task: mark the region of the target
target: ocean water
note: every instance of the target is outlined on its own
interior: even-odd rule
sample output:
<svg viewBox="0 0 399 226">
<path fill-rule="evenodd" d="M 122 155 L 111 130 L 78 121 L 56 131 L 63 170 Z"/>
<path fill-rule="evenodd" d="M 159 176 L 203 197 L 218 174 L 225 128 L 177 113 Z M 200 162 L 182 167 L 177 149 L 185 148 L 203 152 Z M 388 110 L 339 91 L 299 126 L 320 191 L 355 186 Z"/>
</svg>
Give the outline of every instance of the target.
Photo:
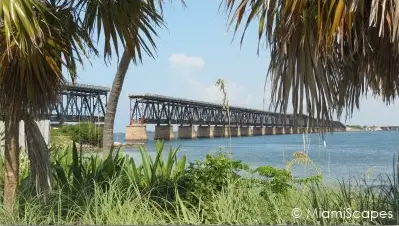
<svg viewBox="0 0 399 226">
<path fill-rule="evenodd" d="M 337 179 L 349 179 L 355 177 L 363 177 L 372 179 L 381 174 L 387 174 L 392 175 L 393 171 L 393 157 L 399 153 L 399 131 L 372 131 L 368 132 L 344 132 L 325 135 L 325 145 L 322 138 L 317 134 L 308 134 L 309 145 L 305 148 L 314 165 L 297 165 L 292 168 L 294 176 L 306 176 L 313 175 L 320 170 L 325 180 L 337 181 Z M 265 165 L 283 168 L 292 160 L 295 152 L 304 150 L 304 142 L 303 135 L 275 135 L 271 136 L 259 136 L 245 137 L 225 138 L 198 139 L 188 140 L 174 140 L 165 142 L 165 147 L 181 147 L 177 156 L 186 155 L 188 161 L 192 161 L 205 158 L 206 154 L 213 153 L 222 147 L 229 148 L 231 147 L 233 158 L 240 160 L 254 168 Z M 140 154 L 136 148 L 132 148 L 123 150 L 127 153 L 140 163 Z M 145 145 L 152 155 L 155 155 L 155 142 L 150 136 L 148 141 Z"/>
</svg>

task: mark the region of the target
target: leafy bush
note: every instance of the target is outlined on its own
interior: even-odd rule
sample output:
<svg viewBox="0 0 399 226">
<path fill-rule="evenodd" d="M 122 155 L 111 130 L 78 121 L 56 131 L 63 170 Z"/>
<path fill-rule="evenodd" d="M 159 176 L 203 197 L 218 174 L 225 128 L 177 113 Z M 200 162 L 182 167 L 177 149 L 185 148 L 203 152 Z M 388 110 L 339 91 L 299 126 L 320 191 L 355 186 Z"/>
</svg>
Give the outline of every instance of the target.
<svg viewBox="0 0 399 226">
<path fill-rule="evenodd" d="M 292 187 L 292 183 L 294 182 L 292 177 L 291 172 L 288 171 L 284 169 L 279 169 L 269 166 L 262 166 L 257 168 L 252 172 L 254 173 L 258 173 L 260 176 L 265 177 L 260 180 L 260 181 L 270 186 L 271 190 L 276 193 L 285 194 L 287 193 L 288 189 Z"/>
<path fill-rule="evenodd" d="M 205 156 L 207 157 L 202 161 L 198 160 L 190 164 L 187 169 L 184 176 L 183 185 L 185 188 L 189 188 L 189 192 L 185 193 L 190 197 L 186 197 L 192 201 L 200 199 L 212 199 L 211 195 L 216 192 L 220 192 L 229 182 L 241 178 L 237 173 L 242 170 L 246 171 L 249 170 L 249 167 L 240 161 L 233 160 L 232 158 L 225 153 L 220 152 L 213 155 L 209 154 Z"/>
<path fill-rule="evenodd" d="M 52 136 L 66 136 L 70 137 L 71 140 L 77 143 L 85 145 L 100 146 L 102 145 L 103 129 L 93 123 L 84 122 L 86 123 L 81 123 L 74 125 L 65 125 L 58 128 L 52 130 Z"/>
<path fill-rule="evenodd" d="M 262 177 L 257 181 L 260 183 L 268 186 L 272 192 L 286 196 L 288 191 L 296 185 L 305 184 L 309 184 L 318 183 L 322 181 L 322 176 L 318 174 L 309 177 L 303 178 L 294 178 L 291 172 L 286 169 L 280 169 L 269 166 L 260 166 L 251 172 L 257 174 Z"/>
</svg>

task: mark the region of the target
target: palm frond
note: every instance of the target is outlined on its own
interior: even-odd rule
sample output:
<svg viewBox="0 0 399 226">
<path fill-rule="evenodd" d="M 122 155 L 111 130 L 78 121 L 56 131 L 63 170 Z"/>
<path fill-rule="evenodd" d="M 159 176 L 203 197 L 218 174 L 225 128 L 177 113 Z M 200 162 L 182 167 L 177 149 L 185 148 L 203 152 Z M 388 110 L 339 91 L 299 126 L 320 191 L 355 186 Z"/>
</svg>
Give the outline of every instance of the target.
<svg viewBox="0 0 399 226">
<path fill-rule="evenodd" d="M 344 111 L 350 117 L 355 107 L 359 107 L 360 97 L 369 93 L 382 96 L 383 100 L 388 104 L 393 102 L 399 91 L 399 65 L 398 61 L 399 51 L 399 13 L 397 1 L 389 0 L 290 0 L 286 1 L 276 0 L 224 0 L 226 9 L 235 32 L 243 24 L 245 29 L 242 35 L 242 40 L 251 22 L 257 21 L 258 27 L 259 42 L 265 38 L 271 49 L 271 59 L 268 75 L 272 84 L 272 103 L 275 109 L 285 113 L 291 101 L 295 114 L 307 113 L 320 119 L 331 119 L 336 114 L 339 118 Z"/>
<path fill-rule="evenodd" d="M 0 21 L 4 21 L 0 35 L 3 49 L 0 53 L 0 95 L 0 109 L 6 110 L 8 115 L 17 112 L 21 114 L 29 114 L 33 117 L 46 114 L 58 97 L 58 92 L 64 82 L 63 67 L 67 69 L 73 79 L 76 75 L 76 65 L 83 62 L 82 57 L 87 55 L 86 49 L 94 49 L 89 36 L 77 22 L 70 7 L 58 7 L 42 1 L 16 1 L 6 0 L 1 2 Z"/>
<path fill-rule="evenodd" d="M 156 28 L 163 25 L 163 20 L 157 9 L 156 1 L 153 0 L 149 1 L 145 0 L 125 1 L 103 0 L 80 0 L 78 5 L 85 10 L 83 22 L 84 26 L 91 34 L 95 33 L 96 38 L 104 37 L 104 58 L 109 58 L 112 54 L 112 48 L 119 57 L 119 50 L 118 43 L 122 44 L 123 48 L 128 50 L 134 63 L 141 61 L 143 57 L 142 53 L 144 52 L 153 58 L 155 55 L 156 45 L 154 39 L 157 35 Z"/>
</svg>

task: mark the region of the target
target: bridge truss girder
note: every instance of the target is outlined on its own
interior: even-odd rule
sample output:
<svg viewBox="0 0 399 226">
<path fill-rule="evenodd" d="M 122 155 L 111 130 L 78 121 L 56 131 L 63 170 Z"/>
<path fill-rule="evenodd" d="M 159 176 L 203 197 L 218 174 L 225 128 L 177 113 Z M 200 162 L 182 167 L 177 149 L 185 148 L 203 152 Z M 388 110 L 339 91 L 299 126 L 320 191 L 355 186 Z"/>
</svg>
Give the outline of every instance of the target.
<svg viewBox="0 0 399 226">
<path fill-rule="evenodd" d="M 162 125 L 160 124 L 178 124 L 201 125 L 218 125 L 225 126 L 229 124 L 228 114 L 226 109 L 223 106 L 214 104 L 206 104 L 203 102 L 183 101 L 179 99 L 171 98 L 168 101 L 167 97 L 158 98 L 153 95 L 143 95 L 139 96 L 130 96 L 131 101 L 130 112 L 130 117 L 131 123 L 137 122 L 141 123 Z M 229 107 L 230 117 L 230 125 L 245 126 L 284 127 L 282 126 L 293 127 L 304 127 L 308 124 L 315 127 L 327 127 L 327 124 L 322 125 L 313 120 L 308 123 L 308 118 L 305 116 L 296 119 L 293 115 L 285 115 L 269 112 L 257 110 L 233 107 Z M 339 122 L 333 122 L 331 127 L 345 127 Z"/>
<path fill-rule="evenodd" d="M 59 94 L 59 100 L 53 107 L 50 114 L 50 121 L 53 123 L 57 123 L 62 124 L 66 122 L 103 122 L 105 117 L 108 90 L 104 88 L 96 88 L 88 86 L 83 86 L 86 88 L 82 88 L 82 84 L 77 86 L 66 86 L 66 89 Z"/>
</svg>

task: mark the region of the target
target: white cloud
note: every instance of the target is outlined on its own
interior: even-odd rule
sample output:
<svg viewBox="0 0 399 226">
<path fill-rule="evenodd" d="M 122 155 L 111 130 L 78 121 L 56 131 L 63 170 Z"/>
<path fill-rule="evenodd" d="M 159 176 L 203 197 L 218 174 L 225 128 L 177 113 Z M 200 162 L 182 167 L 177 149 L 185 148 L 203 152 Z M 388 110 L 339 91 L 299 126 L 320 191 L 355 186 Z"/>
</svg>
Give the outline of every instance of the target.
<svg viewBox="0 0 399 226">
<path fill-rule="evenodd" d="M 214 103 L 218 104 L 222 104 L 223 100 L 223 94 L 219 87 L 215 85 L 217 78 L 212 82 L 203 82 L 201 74 L 198 72 L 205 67 L 205 63 L 204 59 L 198 56 L 189 56 L 185 54 L 177 53 L 178 54 L 173 54 L 169 57 L 169 61 L 174 74 L 179 76 L 185 84 L 189 91 L 185 94 L 185 98 Z M 262 102 L 258 103 L 254 100 L 251 89 L 248 89 L 241 85 L 233 81 L 225 80 L 225 84 L 229 102 L 231 106 L 247 107 L 251 108 L 259 108 Z M 252 103 L 256 103 L 256 107 Z"/>
<path fill-rule="evenodd" d="M 230 81 L 225 81 L 225 84 L 229 105 L 233 106 L 246 107 L 251 107 L 252 94 L 248 92 L 246 88 L 234 82 Z M 219 87 L 215 85 L 215 83 L 210 84 L 206 85 L 197 81 L 195 89 L 199 90 L 198 95 L 200 99 L 207 102 L 211 102 L 219 104 L 223 104 L 223 94 Z"/>
<path fill-rule="evenodd" d="M 201 69 L 205 66 L 205 62 L 204 61 L 201 57 L 197 56 L 189 56 L 185 54 L 179 53 L 175 53 L 177 54 L 172 54 L 169 58 L 169 62 L 171 63 L 171 67 L 173 68 L 188 69 L 193 68 L 197 69 Z"/>
</svg>

